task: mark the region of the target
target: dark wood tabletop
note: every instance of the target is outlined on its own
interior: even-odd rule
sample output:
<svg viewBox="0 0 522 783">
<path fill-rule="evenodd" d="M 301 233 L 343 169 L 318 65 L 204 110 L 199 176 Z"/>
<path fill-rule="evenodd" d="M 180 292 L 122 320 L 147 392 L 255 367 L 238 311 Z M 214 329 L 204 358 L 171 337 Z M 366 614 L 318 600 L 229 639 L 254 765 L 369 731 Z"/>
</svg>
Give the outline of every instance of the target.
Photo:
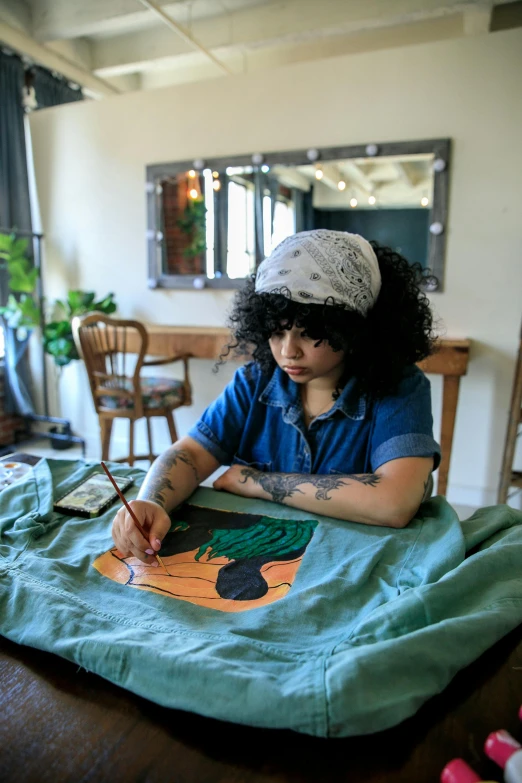
<svg viewBox="0 0 522 783">
<path fill-rule="evenodd" d="M 522 732 L 517 716 L 522 700 L 522 625 L 455 677 L 447 689 L 424 705 L 416 715 L 391 730 L 365 737 L 341 739 L 319 739 L 287 731 L 266 730 L 226 723 L 192 714 L 164 708 L 130 693 L 56 656 L 0 639 L 0 782 L 5 783 L 212 783 L 302 783 L 315 782 L 341 783 L 436 783 L 446 762 L 460 755 L 487 780 L 501 780 L 500 770 L 487 760 L 482 750 L 485 737 L 492 731 L 504 727 L 520 740 Z"/>
</svg>

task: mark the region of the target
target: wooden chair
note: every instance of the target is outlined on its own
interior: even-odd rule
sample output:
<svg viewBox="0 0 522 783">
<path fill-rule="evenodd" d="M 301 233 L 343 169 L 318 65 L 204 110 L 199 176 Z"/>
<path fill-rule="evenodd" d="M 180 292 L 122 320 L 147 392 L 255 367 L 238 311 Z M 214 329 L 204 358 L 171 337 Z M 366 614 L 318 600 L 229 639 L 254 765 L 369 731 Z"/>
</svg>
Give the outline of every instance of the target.
<svg viewBox="0 0 522 783">
<path fill-rule="evenodd" d="M 513 468 L 517 438 L 519 434 L 519 427 L 522 422 L 522 327 L 521 330 L 519 348 L 515 370 L 508 423 L 497 499 L 498 503 L 507 503 L 510 488 L 516 487 L 515 494 L 522 489 L 522 471 L 515 471 Z"/>
<path fill-rule="evenodd" d="M 101 313 L 92 313 L 87 315 L 75 317 L 72 323 L 73 334 L 78 351 L 85 364 L 95 409 L 99 419 L 103 460 L 108 460 L 111 435 L 114 418 L 129 418 L 129 456 L 115 461 L 127 462 L 132 466 L 135 460 L 147 459 L 154 460 L 150 419 L 154 417 L 166 417 L 172 442 L 178 438 L 172 412 L 178 407 L 191 404 L 192 398 L 188 369 L 189 353 L 146 361 L 148 334 L 143 324 L 137 321 L 111 318 Z M 184 381 L 167 378 L 141 376 L 142 368 L 168 364 L 182 360 L 184 367 Z M 149 450 L 149 455 L 134 455 L 134 423 L 144 416 L 146 420 Z M 131 340 L 134 345 L 132 355 L 127 348 Z"/>
</svg>

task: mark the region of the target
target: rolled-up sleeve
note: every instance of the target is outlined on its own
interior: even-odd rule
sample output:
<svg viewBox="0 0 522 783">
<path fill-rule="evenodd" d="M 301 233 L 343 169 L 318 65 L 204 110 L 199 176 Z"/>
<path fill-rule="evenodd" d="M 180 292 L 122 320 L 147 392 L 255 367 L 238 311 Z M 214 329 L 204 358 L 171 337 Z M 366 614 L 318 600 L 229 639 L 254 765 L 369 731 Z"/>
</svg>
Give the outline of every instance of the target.
<svg viewBox="0 0 522 783">
<path fill-rule="evenodd" d="M 383 464 L 392 460 L 405 457 L 433 457 L 435 470 L 440 462 L 440 448 L 433 436 L 433 426 L 430 383 L 420 369 L 413 367 L 407 373 L 400 384 L 396 395 L 381 400 L 377 405 L 371 443 L 371 464 L 373 472 Z"/>
<path fill-rule="evenodd" d="M 191 428 L 187 434 L 202 446 L 223 465 L 230 465 L 234 455 L 237 451 L 246 422 L 253 402 L 256 385 L 255 368 L 250 364 L 237 370 L 232 380 L 217 399 L 207 408 L 197 423 Z"/>
</svg>

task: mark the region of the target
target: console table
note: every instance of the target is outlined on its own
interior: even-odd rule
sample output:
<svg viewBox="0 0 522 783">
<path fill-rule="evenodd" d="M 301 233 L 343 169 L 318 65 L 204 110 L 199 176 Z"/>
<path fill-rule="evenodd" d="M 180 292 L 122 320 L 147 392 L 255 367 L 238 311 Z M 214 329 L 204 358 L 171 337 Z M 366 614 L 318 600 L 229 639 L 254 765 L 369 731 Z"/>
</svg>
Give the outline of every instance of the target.
<svg viewBox="0 0 522 783">
<path fill-rule="evenodd" d="M 456 414 L 459 394 L 460 377 L 466 374 L 469 358 L 470 341 L 466 339 L 444 339 L 439 341 L 437 351 L 431 356 L 419 363 L 419 367 L 426 373 L 443 375 L 442 415 L 440 437 L 442 456 L 438 474 L 438 494 L 446 495 Z M 149 337 L 148 353 L 159 357 L 179 353 L 189 353 L 193 358 L 217 359 L 223 348 L 232 337 L 227 327 L 179 326 L 152 325 L 146 324 Z"/>
</svg>

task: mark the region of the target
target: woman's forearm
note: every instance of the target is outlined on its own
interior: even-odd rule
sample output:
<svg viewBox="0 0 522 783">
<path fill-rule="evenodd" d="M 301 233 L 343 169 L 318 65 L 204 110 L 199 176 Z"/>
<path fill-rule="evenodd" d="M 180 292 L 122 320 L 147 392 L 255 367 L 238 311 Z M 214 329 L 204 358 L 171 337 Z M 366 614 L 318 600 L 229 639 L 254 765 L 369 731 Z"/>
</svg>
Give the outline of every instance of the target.
<svg viewBox="0 0 522 783">
<path fill-rule="evenodd" d="M 189 438 L 182 438 L 170 447 L 160 456 L 156 459 L 148 472 L 140 489 L 138 496 L 138 500 L 149 500 L 157 503 L 168 512 L 176 507 L 190 496 L 202 481 L 206 479 L 219 465 L 217 461 Z"/>
<path fill-rule="evenodd" d="M 393 527 L 397 528 L 406 526 L 413 517 L 422 500 L 426 485 L 419 481 L 418 491 L 405 493 L 403 488 L 383 473 L 378 471 L 370 474 L 325 475 L 307 474 L 265 473 L 248 468 L 242 468 L 243 482 L 253 482 L 257 485 L 256 496 L 313 513 L 366 524 Z"/>
</svg>

